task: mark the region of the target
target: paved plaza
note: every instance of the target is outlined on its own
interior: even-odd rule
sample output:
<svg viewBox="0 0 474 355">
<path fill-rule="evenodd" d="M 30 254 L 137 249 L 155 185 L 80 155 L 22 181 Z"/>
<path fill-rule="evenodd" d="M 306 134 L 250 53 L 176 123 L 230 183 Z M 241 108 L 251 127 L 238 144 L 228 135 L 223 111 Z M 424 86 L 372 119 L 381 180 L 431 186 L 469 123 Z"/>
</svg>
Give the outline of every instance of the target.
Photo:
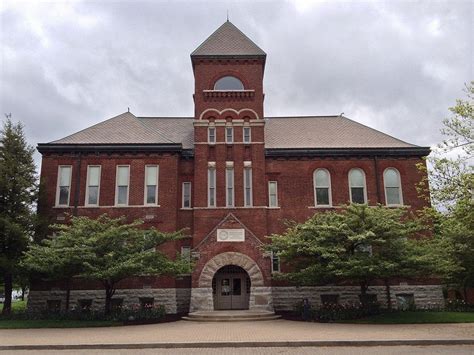
<svg viewBox="0 0 474 355">
<path fill-rule="evenodd" d="M 0 330 L 0 349 L 10 346 L 74 346 L 79 347 L 83 346 L 100 345 L 108 346 L 120 344 L 124 346 L 147 347 L 162 347 L 170 344 L 175 347 L 204 347 L 229 346 L 233 347 L 256 346 L 264 344 L 269 347 L 273 342 L 278 348 L 301 342 L 307 345 L 311 342 L 322 342 L 314 345 L 322 345 L 326 342 L 342 345 L 346 342 L 397 341 L 455 341 L 474 344 L 474 324 L 429 324 L 405 325 L 326 324 L 290 321 L 286 320 L 275 320 L 273 321 L 220 323 L 210 322 L 198 322 L 180 321 L 160 324 L 119 327 L 63 329 L 8 329 Z M 402 343 L 397 345 L 406 345 Z"/>
</svg>

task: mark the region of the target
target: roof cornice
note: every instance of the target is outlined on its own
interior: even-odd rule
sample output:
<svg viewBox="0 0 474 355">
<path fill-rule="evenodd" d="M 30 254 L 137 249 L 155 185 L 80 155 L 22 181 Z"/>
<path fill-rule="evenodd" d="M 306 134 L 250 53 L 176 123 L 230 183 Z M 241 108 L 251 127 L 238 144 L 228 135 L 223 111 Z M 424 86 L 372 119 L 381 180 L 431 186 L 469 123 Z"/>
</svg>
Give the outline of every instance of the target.
<svg viewBox="0 0 474 355">
<path fill-rule="evenodd" d="M 367 156 L 396 156 L 400 157 L 407 156 L 424 157 L 429 155 L 432 150 L 428 147 L 407 147 L 387 148 L 381 147 L 379 148 L 266 148 L 265 153 L 266 157 L 334 157 Z"/>
<path fill-rule="evenodd" d="M 70 153 L 74 152 L 77 153 L 82 152 L 86 153 L 95 152 L 118 152 L 122 153 L 127 152 L 140 152 L 144 151 L 149 152 L 182 152 L 182 143 L 143 144 L 65 144 L 43 143 L 39 143 L 36 148 L 41 154 L 46 153 Z"/>
</svg>

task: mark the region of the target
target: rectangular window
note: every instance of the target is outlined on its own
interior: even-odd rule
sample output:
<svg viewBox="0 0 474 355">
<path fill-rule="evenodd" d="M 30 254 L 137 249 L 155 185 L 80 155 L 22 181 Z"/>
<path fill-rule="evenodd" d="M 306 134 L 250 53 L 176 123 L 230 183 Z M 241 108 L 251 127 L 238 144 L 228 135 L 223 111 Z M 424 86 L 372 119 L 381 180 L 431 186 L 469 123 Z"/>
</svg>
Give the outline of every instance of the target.
<svg viewBox="0 0 474 355">
<path fill-rule="evenodd" d="M 251 128 L 249 127 L 243 127 L 243 139 L 244 143 L 250 143 L 251 141 Z"/>
<path fill-rule="evenodd" d="M 183 182 L 182 187 L 182 208 L 191 208 L 191 182 Z"/>
<path fill-rule="evenodd" d="M 234 169 L 232 168 L 226 168 L 226 192 L 227 190 L 226 199 L 226 206 L 229 207 L 234 207 Z"/>
<path fill-rule="evenodd" d="M 280 272 L 280 257 L 273 252 L 271 253 L 272 265 L 272 273 L 279 272 Z"/>
<path fill-rule="evenodd" d="M 209 127 L 208 130 L 208 143 L 212 144 L 216 143 L 216 128 L 214 127 Z"/>
<path fill-rule="evenodd" d="M 116 187 L 116 205 L 128 205 L 129 185 L 129 172 L 130 166 L 117 166 Z"/>
<path fill-rule="evenodd" d="M 72 171 L 72 166 L 59 166 L 58 173 L 58 183 L 57 190 L 56 205 L 61 206 L 69 206 L 70 192 L 71 181 Z"/>
<path fill-rule="evenodd" d="M 191 247 L 189 246 L 182 246 L 181 249 L 181 257 L 188 262 L 192 261 L 191 260 Z"/>
<path fill-rule="evenodd" d="M 87 177 L 86 200 L 85 204 L 89 206 L 97 206 L 99 203 L 99 193 L 101 173 L 101 166 L 88 166 Z"/>
<path fill-rule="evenodd" d="M 233 143 L 233 127 L 226 127 L 226 143 L 230 144 Z"/>
<path fill-rule="evenodd" d="M 253 202 L 252 201 L 252 169 L 247 167 L 248 168 L 244 168 L 244 206 L 248 207 L 252 206 Z"/>
<path fill-rule="evenodd" d="M 269 193 L 269 207 L 278 207 L 278 201 L 277 182 L 275 181 L 269 181 L 268 185 Z"/>
<path fill-rule="evenodd" d="M 216 172 L 215 168 L 209 168 L 208 171 L 208 206 L 211 207 L 215 207 L 216 205 Z"/>
<path fill-rule="evenodd" d="M 159 168 L 156 164 L 155 166 L 147 165 L 145 168 L 145 205 L 154 205 L 158 204 L 158 182 Z"/>
</svg>

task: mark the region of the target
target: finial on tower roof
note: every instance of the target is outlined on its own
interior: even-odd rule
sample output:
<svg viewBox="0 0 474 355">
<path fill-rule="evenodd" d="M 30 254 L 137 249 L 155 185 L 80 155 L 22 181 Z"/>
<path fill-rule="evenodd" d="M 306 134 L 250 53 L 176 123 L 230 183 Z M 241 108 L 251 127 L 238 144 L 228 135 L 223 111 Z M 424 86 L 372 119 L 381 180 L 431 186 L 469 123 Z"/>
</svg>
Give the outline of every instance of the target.
<svg viewBox="0 0 474 355">
<path fill-rule="evenodd" d="M 229 10 L 227 10 L 227 22 L 229 22 Z"/>
</svg>

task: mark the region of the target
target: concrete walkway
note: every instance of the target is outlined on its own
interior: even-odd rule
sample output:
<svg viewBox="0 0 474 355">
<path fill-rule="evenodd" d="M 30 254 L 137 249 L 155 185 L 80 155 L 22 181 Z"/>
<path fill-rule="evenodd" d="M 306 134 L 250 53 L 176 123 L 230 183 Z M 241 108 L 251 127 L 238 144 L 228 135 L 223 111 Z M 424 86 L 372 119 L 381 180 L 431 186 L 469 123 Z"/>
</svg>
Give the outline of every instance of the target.
<svg viewBox="0 0 474 355">
<path fill-rule="evenodd" d="M 352 324 L 326 324 L 281 320 L 274 321 L 221 323 L 180 321 L 160 324 L 118 327 L 63 329 L 36 329 L 0 330 L 0 350 L 13 349 L 57 349 L 118 348 L 215 347 L 231 346 L 235 347 L 250 346 L 307 346 L 396 345 L 415 345 L 474 344 L 474 324 L 434 324 L 412 325 L 374 325 Z"/>
</svg>

